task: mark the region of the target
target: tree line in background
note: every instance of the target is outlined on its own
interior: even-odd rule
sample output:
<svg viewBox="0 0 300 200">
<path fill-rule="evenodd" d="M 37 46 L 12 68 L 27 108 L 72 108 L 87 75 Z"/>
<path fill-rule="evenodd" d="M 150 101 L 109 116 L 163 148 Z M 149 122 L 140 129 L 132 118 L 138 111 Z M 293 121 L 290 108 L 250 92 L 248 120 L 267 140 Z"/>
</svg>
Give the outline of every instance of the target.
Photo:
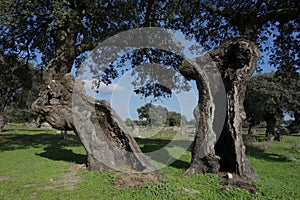
<svg viewBox="0 0 300 200">
<path fill-rule="evenodd" d="M 266 124 L 266 138 L 278 137 L 283 134 L 292 133 L 298 133 L 300 130 L 300 92 L 300 74 L 295 69 L 289 68 L 291 69 L 282 69 L 275 72 L 269 73 L 258 74 L 252 77 L 247 87 L 244 105 L 249 125 L 248 133 L 252 135 L 255 131 L 255 127 L 264 121 Z M 279 123 L 284 118 L 284 114 L 294 118 L 292 122 L 285 127 L 280 127 L 284 125 Z M 276 131 L 276 127 L 280 128 Z"/>
<path fill-rule="evenodd" d="M 33 119 L 38 115 L 31 110 L 31 105 L 34 100 L 38 96 L 39 92 L 43 86 L 43 82 L 40 75 L 40 71 L 31 64 L 26 63 L 24 60 L 19 60 L 16 56 L 10 55 L 0 54 L 0 67 L 1 71 L 0 78 L 0 133 L 6 122 L 13 122 L 20 123 L 29 122 Z"/>
<path fill-rule="evenodd" d="M 152 103 L 148 103 L 143 106 L 137 109 L 139 120 L 134 120 L 126 119 L 125 124 L 132 127 L 135 125 L 142 126 L 147 126 L 149 130 L 150 129 L 151 129 L 153 125 L 156 126 L 161 126 L 163 125 L 173 127 L 171 126 L 176 126 L 187 125 L 187 124 L 195 126 L 195 119 L 190 119 L 192 120 L 188 121 L 186 116 L 176 112 L 172 111 L 168 111 L 168 109 L 160 105 L 153 105 Z"/>
</svg>

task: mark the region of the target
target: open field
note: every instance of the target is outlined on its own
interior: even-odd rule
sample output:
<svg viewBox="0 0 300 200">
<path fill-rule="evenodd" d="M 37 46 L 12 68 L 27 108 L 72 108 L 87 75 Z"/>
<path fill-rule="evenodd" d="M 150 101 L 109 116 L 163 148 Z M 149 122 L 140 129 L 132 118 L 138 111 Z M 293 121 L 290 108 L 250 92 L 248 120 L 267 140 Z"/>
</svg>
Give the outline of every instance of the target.
<svg viewBox="0 0 300 200">
<path fill-rule="evenodd" d="M 211 174 L 201 175 L 184 176 L 183 173 L 188 166 L 190 159 L 190 151 L 186 151 L 178 160 L 162 170 L 160 183 L 153 180 L 146 174 L 127 178 L 111 172 L 90 172 L 85 170 L 84 165 L 86 161 L 85 150 L 76 136 L 72 134 L 68 135 L 67 139 L 62 140 L 59 134 L 54 130 L 28 129 L 20 127 L 8 127 L 5 132 L 0 134 L 0 199 L 108 199 L 203 199 L 300 199 L 300 136 L 285 136 L 282 142 L 268 142 L 262 141 L 262 131 L 257 134 L 254 139 L 247 139 L 248 148 L 247 155 L 253 166 L 257 169 L 260 179 L 255 181 L 259 193 L 255 195 L 245 190 L 221 185 L 217 176 Z M 149 138 L 136 139 L 143 151 L 148 152 L 160 148 L 169 142 L 173 134 L 172 130 L 165 130 Z M 142 186 L 135 183 L 149 182 Z M 299 160 L 290 162 L 290 157 Z"/>
</svg>

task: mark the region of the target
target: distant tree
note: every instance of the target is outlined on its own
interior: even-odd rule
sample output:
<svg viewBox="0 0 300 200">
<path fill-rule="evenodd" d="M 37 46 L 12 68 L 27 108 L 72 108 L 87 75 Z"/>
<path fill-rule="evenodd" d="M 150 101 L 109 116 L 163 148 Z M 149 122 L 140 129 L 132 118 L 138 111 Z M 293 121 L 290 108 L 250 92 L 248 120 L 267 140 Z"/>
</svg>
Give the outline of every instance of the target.
<svg viewBox="0 0 300 200">
<path fill-rule="evenodd" d="M 25 62 L 19 61 L 16 55 L 7 55 L 3 53 L 0 56 L 0 67 L 1 71 L 0 78 L 0 132 L 5 124 L 4 119 L 4 111 L 9 105 L 12 101 L 16 101 L 21 94 L 25 95 L 24 91 L 26 91 L 32 87 L 32 77 L 34 77 L 32 67 Z M 32 95 L 31 98 L 35 98 Z M 19 100 L 23 100 L 20 97 Z"/>
<path fill-rule="evenodd" d="M 266 120 L 267 126 L 266 133 L 266 137 L 270 135 L 275 135 L 276 120 L 278 117 L 283 115 L 283 109 L 280 100 L 282 96 L 282 85 L 277 82 L 274 77 L 274 72 L 269 74 L 259 74 L 252 77 L 247 87 L 244 105 L 247 116 L 249 123 L 249 128 L 248 132 L 251 133 L 253 132 L 253 128 L 261 122 Z"/>
<path fill-rule="evenodd" d="M 296 133 L 300 131 L 300 74 L 298 69 L 298 71 L 293 67 L 287 67 L 287 66 L 279 69 L 275 74 L 276 81 L 280 83 L 282 85 L 283 91 L 284 94 L 281 96 L 282 104 L 283 107 L 285 112 L 288 113 L 293 117 L 294 117 L 294 121 L 288 126 L 288 128 L 291 133 Z"/>
<path fill-rule="evenodd" d="M 266 133 L 266 137 L 271 135 L 275 135 L 276 122 L 283 118 L 283 113 L 289 113 L 292 115 L 296 115 L 300 105 L 300 97 L 299 92 L 300 86 L 299 77 L 299 73 L 295 71 L 292 73 L 291 71 L 287 72 L 282 70 L 280 70 L 275 73 L 258 74 L 252 77 L 247 87 L 245 100 L 244 105 L 249 123 L 249 128 L 248 132 L 251 134 L 253 132 L 253 128 L 262 122 L 265 121 L 267 125 Z M 296 125 L 292 125 L 295 130 Z M 295 118 L 295 124 L 297 121 Z"/>
<path fill-rule="evenodd" d="M 141 120 L 146 119 L 148 122 L 149 127 L 151 125 L 149 125 L 150 123 L 150 117 L 149 112 L 150 114 L 150 109 L 152 106 L 152 104 L 150 103 L 148 103 L 144 105 L 137 109 L 139 119 Z"/>
<path fill-rule="evenodd" d="M 165 107 L 158 105 L 154 105 L 150 103 L 148 103 L 143 106 L 137 109 L 139 119 L 146 119 L 148 122 L 148 128 L 151 129 L 153 124 L 154 125 L 159 126 L 165 124 L 167 119 L 168 111 Z"/>
<path fill-rule="evenodd" d="M 180 123 L 186 124 L 187 120 L 186 116 L 182 115 L 179 113 L 172 111 L 169 112 L 165 107 L 158 105 L 154 105 L 150 103 L 148 103 L 143 106 L 137 109 L 138 115 L 140 119 L 145 119 L 149 122 L 148 123 L 150 129 L 152 125 L 162 125 L 164 124 L 170 126 L 179 126 L 182 124 Z"/>
<path fill-rule="evenodd" d="M 31 65 L 28 69 L 28 73 L 29 73 L 31 77 L 30 81 L 32 81 L 31 86 L 30 88 L 24 88 L 20 89 L 18 94 L 14 96 L 13 100 L 6 108 L 4 113 L 8 122 L 23 123 L 36 121 L 41 116 L 39 116 L 35 113 L 32 111 L 31 106 L 33 102 L 36 98 L 41 90 L 44 86 L 43 81 L 41 78 L 41 72 L 39 69 L 35 68 Z"/>
<path fill-rule="evenodd" d="M 168 112 L 167 125 L 170 126 L 180 126 L 181 122 L 181 114 L 176 112 Z"/>
<path fill-rule="evenodd" d="M 148 121 L 142 120 L 135 120 L 133 121 L 135 125 L 136 124 L 138 126 L 144 126 L 144 127 L 148 126 Z"/>
</svg>

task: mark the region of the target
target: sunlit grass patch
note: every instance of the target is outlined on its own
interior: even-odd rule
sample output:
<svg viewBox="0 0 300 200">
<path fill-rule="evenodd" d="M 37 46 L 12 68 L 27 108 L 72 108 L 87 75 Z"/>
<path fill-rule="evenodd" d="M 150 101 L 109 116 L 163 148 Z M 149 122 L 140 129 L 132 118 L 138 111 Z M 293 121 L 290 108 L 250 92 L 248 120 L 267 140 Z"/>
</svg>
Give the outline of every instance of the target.
<svg viewBox="0 0 300 200">
<path fill-rule="evenodd" d="M 71 133 L 63 140 L 58 132 L 51 130 L 29 129 L 21 127 L 13 127 L 0 134 L 0 199 L 131 199 L 248 199 L 300 199 L 300 193 L 300 169 L 299 136 L 285 136 L 281 142 L 267 142 L 259 140 L 252 141 L 247 150 L 247 156 L 258 172 L 260 179 L 255 181 L 258 188 L 258 194 L 254 195 L 245 190 L 222 185 L 218 176 L 211 174 L 184 176 L 184 172 L 187 168 L 191 159 L 190 149 L 186 150 L 177 160 L 161 170 L 162 178 L 158 181 L 146 181 L 150 177 L 144 176 L 128 177 L 124 183 L 125 187 L 117 187 L 120 177 L 113 172 L 94 172 L 85 170 L 86 153 L 77 136 Z M 168 144 L 174 137 L 174 130 L 165 130 L 150 138 L 136 138 L 144 153 L 154 151 Z M 175 156 L 179 148 L 174 145 L 165 149 L 170 156 Z M 126 187 L 128 180 L 140 181 L 144 184 L 131 184 L 135 187 Z M 293 157 L 297 161 L 288 161 L 286 157 Z"/>
</svg>

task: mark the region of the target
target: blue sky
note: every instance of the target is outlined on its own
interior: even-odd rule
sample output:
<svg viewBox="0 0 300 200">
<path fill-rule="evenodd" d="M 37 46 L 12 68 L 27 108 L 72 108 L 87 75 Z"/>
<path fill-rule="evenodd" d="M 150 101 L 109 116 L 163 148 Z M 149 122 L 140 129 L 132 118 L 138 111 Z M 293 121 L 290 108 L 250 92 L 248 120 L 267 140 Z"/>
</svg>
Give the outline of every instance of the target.
<svg viewBox="0 0 300 200">
<path fill-rule="evenodd" d="M 147 103 L 151 103 L 155 105 L 160 105 L 166 107 L 169 111 L 173 111 L 186 115 L 189 120 L 194 118 L 193 115 L 193 110 L 197 104 L 198 99 L 198 95 L 196 89 L 194 81 L 190 81 L 191 89 L 190 91 L 182 91 L 178 93 L 174 92 L 170 98 L 162 98 L 155 100 L 151 97 L 146 98 L 141 96 L 134 93 L 134 88 L 132 84 L 133 79 L 130 70 L 121 77 L 113 82 L 112 84 L 108 85 L 101 84 L 98 93 L 91 89 L 92 87 L 91 80 L 85 80 L 85 88 L 88 95 L 93 97 L 97 99 L 104 99 L 110 102 L 111 105 L 118 113 L 124 120 L 128 118 L 136 120 L 138 119 L 137 109 Z"/>
</svg>

